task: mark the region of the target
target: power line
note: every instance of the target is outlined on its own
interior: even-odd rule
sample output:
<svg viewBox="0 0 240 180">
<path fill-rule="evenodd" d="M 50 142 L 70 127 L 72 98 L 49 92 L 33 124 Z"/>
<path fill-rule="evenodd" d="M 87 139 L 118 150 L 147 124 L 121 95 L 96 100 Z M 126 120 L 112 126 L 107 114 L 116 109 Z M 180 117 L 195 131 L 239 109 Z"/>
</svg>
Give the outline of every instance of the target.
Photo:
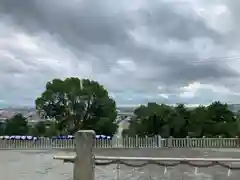
<svg viewBox="0 0 240 180">
<path fill-rule="evenodd" d="M 201 59 L 194 61 L 187 61 L 190 63 L 201 64 L 214 63 L 226 61 L 233 61 L 240 60 L 240 56 L 231 56 L 233 57 L 229 56 L 231 57 L 216 57 Z"/>
</svg>

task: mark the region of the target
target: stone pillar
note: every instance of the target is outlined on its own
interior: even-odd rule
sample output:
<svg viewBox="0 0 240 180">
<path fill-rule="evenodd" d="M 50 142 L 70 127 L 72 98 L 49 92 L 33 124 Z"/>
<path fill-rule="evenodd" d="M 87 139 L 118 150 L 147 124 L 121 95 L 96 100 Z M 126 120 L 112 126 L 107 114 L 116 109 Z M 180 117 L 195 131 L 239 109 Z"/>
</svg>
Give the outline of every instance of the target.
<svg viewBox="0 0 240 180">
<path fill-rule="evenodd" d="M 93 151 L 95 139 L 95 132 L 92 130 L 81 130 L 83 131 L 78 131 L 75 135 L 75 144 L 76 158 L 74 164 L 73 180 L 94 180 L 95 173 L 94 171 L 94 167 L 95 163 Z"/>
<path fill-rule="evenodd" d="M 163 142 L 162 141 L 162 137 L 159 135 L 157 136 L 158 140 L 157 148 L 162 148 L 163 146 L 162 147 Z"/>
<path fill-rule="evenodd" d="M 173 140 L 174 140 L 172 136 L 171 135 L 168 139 L 167 137 L 167 144 L 168 148 L 172 148 L 173 146 Z"/>
</svg>

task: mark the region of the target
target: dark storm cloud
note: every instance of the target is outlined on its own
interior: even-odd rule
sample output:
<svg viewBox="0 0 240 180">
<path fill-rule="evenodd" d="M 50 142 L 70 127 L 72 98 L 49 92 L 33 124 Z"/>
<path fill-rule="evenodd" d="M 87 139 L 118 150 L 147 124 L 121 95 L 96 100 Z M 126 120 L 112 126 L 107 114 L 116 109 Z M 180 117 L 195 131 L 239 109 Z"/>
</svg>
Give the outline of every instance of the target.
<svg viewBox="0 0 240 180">
<path fill-rule="evenodd" d="M 177 2 L 155 1 L 144 1 L 145 4 L 136 9 L 134 3 L 123 1 L 114 3 L 108 0 L 104 1 L 95 1 L 91 0 L 75 1 L 54 0 L 50 1 L 44 0 L 27 0 L 23 1 L 15 0 L 5 0 L 0 2 L 0 17 L 3 21 L 10 22 L 18 29 L 33 36 L 41 36 L 45 33 L 52 37 L 49 42 L 55 41 L 59 44 L 60 48 L 66 48 L 77 57 L 71 61 L 76 64 L 81 64 L 85 62 L 92 64 L 92 77 L 106 84 L 110 90 L 119 90 L 130 89 L 137 91 L 152 92 L 157 93 L 157 86 L 168 86 L 164 88 L 165 93 L 178 92 L 180 86 L 186 85 L 195 81 L 202 81 L 209 83 L 220 81 L 224 84 L 224 79 L 238 77 L 239 73 L 235 70 L 225 65 L 225 62 L 213 63 L 198 63 L 200 57 L 194 48 L 194 42 L 198 42 L 200 38 L 210 39 L 214 48 L 218 46 L 224 47 L 227 53 L 231 45 L 224 42 L 229 43 L 232 36 L 229 34 L 223 34 L 210 26 L 205 19 L 195 13 L 191 4 Z M 11 47 L 11 52 L 18 56 L 22 63 L 26 64 L 30 67 L 37 69 L 35 73 L 47 74 L 50 78 L 52 69 L 47 69 L 47 65 L 39 65 L 34 61 L 36 54 L 29 55 L 29 52 L 20 51 Z M 130 71 L 118 66 L 117 60 L 127 59 L 133 62 L 137 69 Z M 179 43 L 179 47 L 173 47 L 169 53 L 164 46 L 169 41 L 173 41 Z M 5 67 L 6 72 L 11 73 L 19 71 L 13 65 L 9 68 Z M 227 4 L 236 12 L 237 3 L 234 7 L 229 3 Z M 209 56 L 217 56 L 210 52 Z M 171 49 L 171 43 L 166 48 Z M 49 78 L 41 76 L 43 80 Z M 122 79 L 129 79 L 123 83 Z M 140 43 L 136 37 L 141 38 Z M 62 64 L 66 61 L 61 60 Z M 173 98 L 177 99 L 175 94 Z"/>
</svg>

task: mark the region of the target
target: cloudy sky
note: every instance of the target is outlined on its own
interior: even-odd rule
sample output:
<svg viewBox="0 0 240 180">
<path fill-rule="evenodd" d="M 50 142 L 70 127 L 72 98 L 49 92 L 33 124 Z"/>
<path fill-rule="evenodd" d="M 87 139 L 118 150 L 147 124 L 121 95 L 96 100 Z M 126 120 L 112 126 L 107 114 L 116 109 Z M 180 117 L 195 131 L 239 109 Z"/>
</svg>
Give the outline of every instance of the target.
<svg viewBox="0 0 240 180">
<path fill-rule="evenodd" d="M 36 97 L 40 95 L 44 88 L 46 82 L 54 78 L 62 78 L 70 76 L 77 76 L 81 78 L 90 78 L 98 81 L 105 86 L 116 100 L 118 105 L 131 105 L 155 101 L 161 103 L 170 103 L 207 104 L 215 100 L 219 100 L 232 103 L 240 103 L 240 22 L 239 15 L 240 1 L 236 0 L 125 0 L 118 1 L 106 0 L 0 0 L 0 106 L 32 106 Z"/>
</svg>

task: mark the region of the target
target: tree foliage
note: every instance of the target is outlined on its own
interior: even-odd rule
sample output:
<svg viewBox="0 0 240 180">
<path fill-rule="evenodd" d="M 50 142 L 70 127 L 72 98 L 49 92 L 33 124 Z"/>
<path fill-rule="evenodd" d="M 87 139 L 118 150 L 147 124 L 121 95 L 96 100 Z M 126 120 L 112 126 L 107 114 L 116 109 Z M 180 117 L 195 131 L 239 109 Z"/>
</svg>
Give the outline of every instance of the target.
<svg viewBox="0 0 240 180">
<path fill-rule="evenodd" d="M 5 123 L 1 122 L 0 123 L 0 136 L 4 135 L 5 133 Z"/>
<path fill-rule="evenodd" d="M 56 122 L 56 127 L 58 131 L 62 134 L 71 134 L 75 133 L 78 129 L 92 129 L 96 131 L 96 133 L 101 133 L 107 135 L 112 135 L 116 132 L 117 126 L 115 121 L 117 114 L 115 101 L 109 97 L 107 90 L 101 85 L 98 82 L 86 79 L 79 80 L 79 78 L 71 77 L 64 80 L 56 79 L 46 84 L 46 88 L 42 95 L 36 99 L 35 104 L 36 104 L 36 108 L 41 117 L 47 119 L 54 119 Z"/>
<path fill-rule="evenodd" d="M 18 114 L 6 120 L 6 123 L 0 123 L 0 135 L 24 135 L 49 136 L 72 134 L 81 129 L 90 129 L 95 130 L 97 134 L 111 135 L 115 134 L 117 127 L 116 116 L 117 118 L 116 104 L 114 100 L 110 98 L 106 89 L 96 81 L 71 77 L 63 80 L 59 79 L 55 79 L 47 83 L 45 90 L 35 101 L 37 111 L 41 118 L 50 121 L 41 121 L 33 126 L 29 126 L 26 118 L 22 115 Z M 179 104 L 172 106 L 150 102 L 146 105 L 142 105 L 134 110 L 134 117 L 131 118 L 128 130 L 124 130 L 124 135 L 129 135 L 152 136 L 157 134 L 166 137 L 172 136 L 181 138 L 186 136 L 193 137 L 215 137 L 219 136 L 226 137 L 231 137 L 240 136 L 240 113 L 234 113 L 230 111 L 228 105 L 217 101 L 207 106 L 199 106 L 195 108 L 188 108 L 183 104 Z"/>
<path fill-rule="evenodd" d="M 47 131 L 47 126 L 46 121 L 41 121 L 37 122 L 36 125 L 35 123 L 31 129 L 30 127 L 30 134 L 36 136 L 45 136 Z"/>
<path fill-rule="evenodd" d="M 28 134 L 29 129 L 27 120 L 26 119 L 22 114 L 17 114 L 11 118 L 6 120 L 5 128 L 4 133 L 4 134 L 9 135 L 24 135 Z"/>
<path fill-rule="evenodd" d="M 221 136 L 226 137 L 232 137 L 240 135 L 239 124 L 239 120 L 232 111 L 229 110 L 227 104 L 223 104 L 219 102 L 213 102 L 212 104 L 206 107 L 202 106 L 190 109 L 185 107 L 183 104 L 179 104 L 173 107 L 162 104 L 150 103 L 149 102 L 146 106 L 142 105 L 134 110 L 135 117 L 131 120 L 129 129 L 127 132 L 128 135 L 152 135 L 159 134 L 164 137 L 170 137 L 168 136 L 179 137 L 184 137 L 188 136 L 193 137 L 200 137 L 204 136 L 213 137 Z"/>
</svg>

